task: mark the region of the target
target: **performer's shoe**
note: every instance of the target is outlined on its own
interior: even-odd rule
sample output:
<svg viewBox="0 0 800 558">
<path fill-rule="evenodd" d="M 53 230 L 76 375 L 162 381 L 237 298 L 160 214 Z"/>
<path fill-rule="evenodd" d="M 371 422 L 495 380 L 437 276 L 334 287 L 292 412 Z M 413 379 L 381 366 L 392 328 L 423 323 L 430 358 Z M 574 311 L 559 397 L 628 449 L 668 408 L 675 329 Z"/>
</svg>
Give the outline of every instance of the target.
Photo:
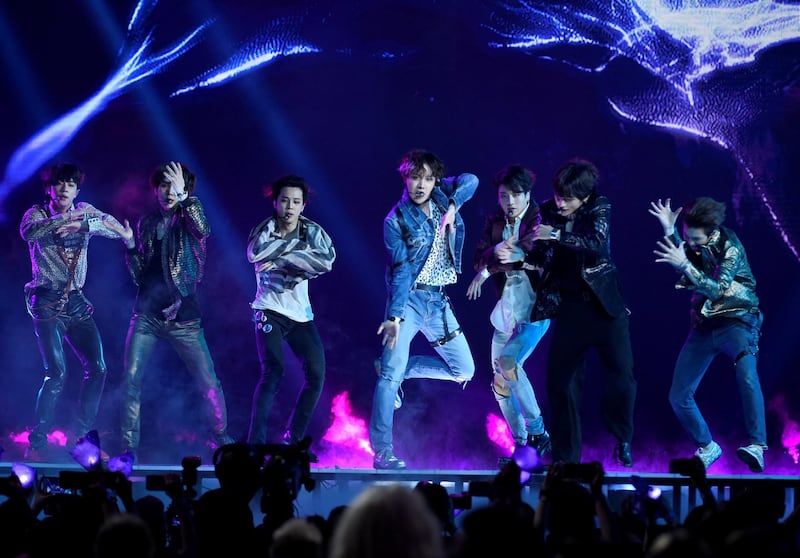
<svg viewBox="0 0 800 558">
<path fill-rule="evenodd" d="M 750 445 L 737 448 L 737 456 L 754 472 L 764 472 L 764 461 L 763 452 L 765 448 L 764 446 L 756 444 L 750 444 Z"/>
<path fill-rule="evenodd" d="M 549 433 L 545 430 L 542 434 L 530 435 L 528 436 L 527 445 L 533 447 L 537 452 L 540 457 L 551 451 L 551 442 Z"/>
<path fill-rule="evenodd" d="M 633 467 L 633 462 L 631 452 L 631 447 L 630 443 L 626 442 L 618 442 L 614 449 L 614 457 L 617 463 L 625 467 Z"/>
<path fill-rule="evenodd" d="M 406 468 L 406 462 L 396 457 L 391 450 L 383 450 L 375 454 L 374 461 L 374 468 L 382 470 L 400 470 Z"/>
<path fill-rule="evenodd" d="M 707 469 L 722 456 L 722 448 L 713 440 L 705 446 L 702 446 L 697 449 L 694 455 L 701 459 L 706 469 Z"/>
</svg>

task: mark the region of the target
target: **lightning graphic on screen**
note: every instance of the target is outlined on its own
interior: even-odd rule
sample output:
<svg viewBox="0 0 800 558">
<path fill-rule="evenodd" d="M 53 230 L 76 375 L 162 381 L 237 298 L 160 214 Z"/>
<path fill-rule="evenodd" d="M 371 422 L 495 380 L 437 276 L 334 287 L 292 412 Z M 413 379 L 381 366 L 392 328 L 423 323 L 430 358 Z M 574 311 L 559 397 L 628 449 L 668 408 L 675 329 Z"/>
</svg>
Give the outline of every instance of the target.
<svg viewBox="0 0 800 558">
<path fill-rule="evenodd" d="M 775 228 L 794 257 L 800 262 L 800 252 L 784 224 L 779 205 L 771 195 L 774 179 L 768 168 L 769 154 L 765 148 L 752 140 L 752 124 L 784 89 L 798 83 L 798 60 L 793 61 L 790 66 L 756 74 L 751 68 L 759 53 L 783 43 L 800 40 L 800 5 L 766 0 L 725 2 L 702 0 L 689 1 L 627 0 L 581 2 L 582 7 L 544 2 L 499 2 L 486 27 L 499 38 L 489 43 L 490 48 L 503 48 L 542 53 L 541 57 L 568 64 L 581 71 L 602 74 L 616 58 L 632 60 L 655 78 L 647 89 L 630 91 L 621 86 L 607 100 L 612 110 L 627 120 L 703 138 L 730 152 L 748 179 L 734 195 L 735 205 L 750 189 L 761 202 Z M 574 62 L 569 53 L 552 56 L 542 51 L 565 47 L 599 47 L 604 56 L 591 66 Z"/>
</svg>

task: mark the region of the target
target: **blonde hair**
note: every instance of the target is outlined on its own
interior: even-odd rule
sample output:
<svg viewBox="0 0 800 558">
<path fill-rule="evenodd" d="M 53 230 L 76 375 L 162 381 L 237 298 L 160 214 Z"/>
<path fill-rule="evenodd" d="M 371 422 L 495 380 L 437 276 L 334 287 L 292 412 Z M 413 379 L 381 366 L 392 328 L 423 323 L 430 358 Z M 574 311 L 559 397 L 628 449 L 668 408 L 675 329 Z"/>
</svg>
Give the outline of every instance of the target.
<svg viewBox="0 0 800 558">
<path fill-rule="evenodd" d="M 372 485 L 357 496 L 344 512 L 332 536 L 329 558 L 445 558 L 444 542 L 439 522 L 430 510 L 422 495 L 401 484 Z"/>
</svg>

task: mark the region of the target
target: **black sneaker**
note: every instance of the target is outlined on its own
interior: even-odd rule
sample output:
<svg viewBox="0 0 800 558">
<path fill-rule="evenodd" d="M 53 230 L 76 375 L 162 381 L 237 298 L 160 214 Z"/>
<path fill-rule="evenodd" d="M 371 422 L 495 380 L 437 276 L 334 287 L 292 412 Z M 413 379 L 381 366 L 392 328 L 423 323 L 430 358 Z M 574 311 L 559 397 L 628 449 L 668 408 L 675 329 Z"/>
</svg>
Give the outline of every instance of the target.
<svg viewBox="0 0 800 558">
<path fill-rule="evenodd" d="M 533 447 L 537 452 L 540 457 L 551 451 L 551 442 L 549 433 L 545 430 L 542 434 L 530 435 L 528 437 L 527 445 Z"/>
<path fill-rule="evenodd" d="M 384 450 L 375 454 L 374 461 L 374 468 L 381 470 L 400 470 L 406 468 L 406 463 L 394 455 L 391 450 Z"/>
<path fill-rule="evenodd" d="M 631 453 L 631 447 L 630 443 L 624 442 L 620 442 L 615 445 L 614 451 L 614 457 L 617 463 L 625 467 L 632 467 L 633 463 Z"/>
</svg>

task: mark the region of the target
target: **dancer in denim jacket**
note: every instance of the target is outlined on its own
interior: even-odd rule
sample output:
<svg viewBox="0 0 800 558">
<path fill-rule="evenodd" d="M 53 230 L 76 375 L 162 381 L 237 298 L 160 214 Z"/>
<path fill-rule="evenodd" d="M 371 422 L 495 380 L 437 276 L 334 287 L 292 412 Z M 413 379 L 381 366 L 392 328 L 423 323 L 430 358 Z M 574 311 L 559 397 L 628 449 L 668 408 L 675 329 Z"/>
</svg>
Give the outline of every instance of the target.
<svg viewBox="0 0 800 558">
<path fill-rule="evenodd" d="M 453 177 L 444 178 L 444 164 L 438 156 L 426 151 L 415 149 L 404 155 L 398 170 L 406 186 L 401 198 L 384 219 L 384 243 L 388 259 L 385 277 L 388 293 L 384 320 L 378 329 L 384 348 L 380 361 L 369 428 L 370 440 L 375 453 L 374 466 L 378 469 L 404 469 L 406 463 L 393 454 L 393 415 L 401 382 L 410 378 L 425 378 L 449 380 L 465 385 L 473 376 L 475 367 L 470 348 L 457 320 L 445 290 L 446 286 L 455 283 L 461 272 L 465 227 L 458 210 L 476 192 L 478 180 L 475 175 L 466 173 Z M 409 355 L 411 342 L 418 332 L 423 333 L 437 355 Z"/>
</svg>

